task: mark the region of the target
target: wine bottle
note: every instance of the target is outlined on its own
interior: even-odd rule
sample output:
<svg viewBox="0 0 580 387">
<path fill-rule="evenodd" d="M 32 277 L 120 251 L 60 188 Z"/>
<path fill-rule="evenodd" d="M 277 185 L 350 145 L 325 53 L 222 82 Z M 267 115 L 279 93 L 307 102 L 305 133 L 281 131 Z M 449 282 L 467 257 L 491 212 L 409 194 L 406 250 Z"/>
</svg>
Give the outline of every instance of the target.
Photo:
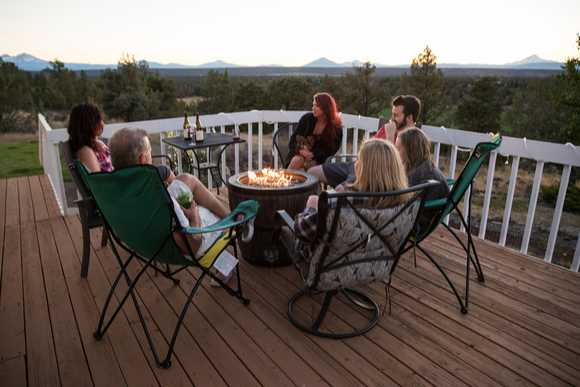
<svg viewBox="0 0 580 387">
<path fill-rule="evenodd" d="M 204 136 L 205 134 L 200 122 L 199 116 L 199 112 L 197 112 L 196 115 L 196 130 L 195 135 L 197 143 L 198 142 L 203 142 L 204 140 Z"/>
<path fill-rule="evenodd" d="M 184 112 L 183 132 L 183 136 L 184 140 L 189 141 L 192 139 L 191 127 L 188 120 L 187 112 Z"/>
</svg>

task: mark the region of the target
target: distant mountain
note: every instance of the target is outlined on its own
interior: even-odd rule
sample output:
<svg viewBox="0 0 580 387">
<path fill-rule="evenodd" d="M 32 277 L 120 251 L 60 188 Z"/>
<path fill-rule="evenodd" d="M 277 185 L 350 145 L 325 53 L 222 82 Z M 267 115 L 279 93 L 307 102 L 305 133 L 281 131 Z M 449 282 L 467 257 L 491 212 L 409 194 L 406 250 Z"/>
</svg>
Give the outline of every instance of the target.
<svg viewBox="0 0 580 387">
<path fill-rule="evenodd" d="M 333 61 L 327 58 L 323 57 L 322 57 L 315 60 L 304 65 L 303 67 L 344 67 L 344 65 Z"/>
<path fill-rule="evenodd" d="M 200 68 L 225 68 L 242 67 L 240 66 L 235 64 L 227 63 L 223 61 L 219 60 L 195 66 L 191 66 L 191 67 Z"/>
<path fill-rule="evenodd" d="M 50 61 L 45 60 L 26 53 L 22 53 L 18 55 L 12 56 L 6 54 L 0 56 L 3 61 L 14 63 L 19 69 L 27 71 L 41 71 L 50 67 Z M 239 67 L 239 65 L 227 63 L 223 61 L 219 60 L 199 65 L 186 65 L 174 63 L 170 63 L 166 64 L 145 60 L 151 69 L 177 69 L 200 68 L 206 69 L 217 68 L 226 68 Z M 65 68 L 75 71 L 86 70 L 101 70 L 111 68 L 116 68 L 118 64 L 98 64 L 76 63 L 65 63 Z"/>
<path fill-rule="evenodd" d="M 555 69 L 560 70 L 564 64 L 559 62 L 550 60 L 543 59 L 536 55 L 533 55 L 518 61 L 511 63 L 504 65 L 506 66 L 514 68 L 537 69 Z"/>
<path fill-rule="evenodd" d="M 533 55 L 518 61 L 504 64 L 473 64 L 439 63 L 437 68 L 446 69 L 487 69 L 510 70 L 542 70 L 561 71 L 563 64 L 559 62 L 550 60 L 543 59 L 536 55 Z M 40 71 L 50 67 L 50 62 L 26 53 L 13 56 L 7 55 L 1 55 L 0 58 L 6 62 L 12 62 L 22 70 L 31 71 Z M 162 64 L 158 62 L 146 61 L 150 68 L 162 70 L 171 69 L 218 69 L 248 67 L 225 62 L 220 60 L 210 62 L 198 65 L 186 65 L 175 63 Z M 361 66 L 363 62 L 356 60 L 341 63 L 335 62 L 325 57 L 321 57 L 298 68 L 320 68 L 329 70 L 351 68 L 354 66 Z M 65 63 L 65 67 L 71 70 L 77 71 L 84 70 L 101 70 L 111 68 L 116 68 L 118 64 L 97 64 L 75 63 Z M 377 68 L 392 69 L 409 69 L 409 64 L 391 65 L 376 64 Z M 286 66 L 274 65 L 266 65 L 262 66 L 252 66 L 255 68 L 269 67 L 274 68 L 286 68 Z"/>
<path fill-rule="evenodd" d="M 0 58 L 5 62 L 11 62 L 15 64 L 19 69 L 27 71 L 39 71 L 50 66 L 49 62 L 35 57 L 29 54 L 25 53 L 20 54 L 15 56 L 5 55 L 1 55 Z"/>
</svg>

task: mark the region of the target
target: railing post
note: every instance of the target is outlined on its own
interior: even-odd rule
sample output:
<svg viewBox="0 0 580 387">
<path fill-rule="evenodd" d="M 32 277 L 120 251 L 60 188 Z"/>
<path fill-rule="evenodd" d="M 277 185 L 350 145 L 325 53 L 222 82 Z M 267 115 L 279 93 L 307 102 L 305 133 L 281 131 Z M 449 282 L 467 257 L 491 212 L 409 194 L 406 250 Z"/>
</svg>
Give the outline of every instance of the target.
<svg viewBox="0 0 580 387">
<path fill-rule="evenodd" d="M 575 250 L 575 252 L 572 264 L 570 269 L 575 272 L 578 272 L 580 268 L 580 232 L 578 235 L 577 242 Z"/>
<path fill-rule="evenodd" d="M 485 239 L 486 230 L 491 198 L 493 188 L 493 184 L 494 174 L 497 156 L 497 152 L 493 151 L 490 156 L 487 175 L 486 180 L 486 186 L 483 206 L 480 225 L 479 234 L 479 238 Z"/>
<path fill-rule="evenodd" d="M 165 134 L 166 133 L 163 132 L 159 133 L 160 147 L 160 151 L 161 155 L 166 155 L 166 147 L 164 142 Z M 166 165 L 166 161 L 164 157 L 162 157 L 161 160 L 162 165 Z"/>
<path fill-rule="evenodd" d="M 348 131 L 346 126 L 343 126 L 342 131 L 343 131 L 342 142 L 341 149 L 342 147 L 342 154 L 347 154 L 347 147 Z M 345 158 L 343 158 L 342 161 L 345 161 Z"/>
<path fill-rule="evenodd" d="M 239 142 L 234 145 L 235 152 L 235 156 L 234 154 L 235 160 L 234 159 L 235 164 L 235 174 L 239 174 L 240 172 L 239 147 Z M 234 130 L 236 135 L 241 139 L 241 135 L 238 123 L 235 123 L 235 125 Z"/>
<path fill-rule="evenodd" d="M 273 162 L 274 169 L 278 169 L 278 152 L 275 146 L 272 146 L 272 150 Z M 279 124 L 280 123 L 276 122 L 274 124 L 274 130 L 273 137 L 276 136 L 277 133 L 279 129 Z"/>
<path fill-rule="evenodd" d="M 248 153 L 247 158 L 247 167 L 248 171 L 254 170 L 253 169 L 253 132 L 252 123 L 250 122 L 246 125 L 248 125 L 248 134 L 247 149 Z"/>
<path fill-rule="evenodd" d="M 562 213 L 563 209 L 571 171 L 571 166 L 569 165 L 564 166 L 560 182 L 559 190 L 556 205 L 554 211 L 553 218 L 546 250 L 544 260 L 547 262 L 551 262 L 552 260 L 554 250 L 558 232 Z"/>
<path fill-rule="evenodd" d="M 520 156 L 513 157 L 511 172 L 507 194 L 502 224 L 499 241 L 500 246 L 505 246 L 506 242 L 510 219 L 513 200 L 515 189 L 517 182 L 517 178 L 519 166 Z"/>
<path fill-rule="evenodd" d="M 457 159 L 458 147 L 457 145 L 452 145 L 450 159 L 449 173 L 448 177 L 451 179 L 454 179 Z M 444 220 L 444 223 L 448 225 L 449 223 L 449 215 L 447 215 Z"/>
<path fill-rule="evenodd" d="M 434 159 L 433 161 L 436 168 L 439 168 L 440 149 L 440 145 L 442 145 L 438 142 L 434 144 Z"/>
<path fill-rule="evenodd" d="M 358 127 L 353 128 L 353 141 L 351 149 L 352 149 L 352 154 L 357 154 L 358 152 L 358 144 L 359 128 L 357 128 L 361 125 L 356 126 Z M 360 121 L 360 114 L 358 117 L 359 123 Z"/>
<path fill-rule="evenodd" d="M 539 190 L 543 173 L 544 161 L 538 161 L 536 165 L 536 170 L 535 170 L 533 186 L 529 204 L 527 217 L 521 246 L 520 250 L 523 254 L 527 254 L 531 232 L 533 225 Z"/>
<path fill-rule="evenodd" d="M 263 147 L 262 139 L 263 137 L 263 123 L 261 119 L 258 123 L 258 170 L 262 170 L 263 158 L 263 153 L 262 155 Z"/>
</svg>

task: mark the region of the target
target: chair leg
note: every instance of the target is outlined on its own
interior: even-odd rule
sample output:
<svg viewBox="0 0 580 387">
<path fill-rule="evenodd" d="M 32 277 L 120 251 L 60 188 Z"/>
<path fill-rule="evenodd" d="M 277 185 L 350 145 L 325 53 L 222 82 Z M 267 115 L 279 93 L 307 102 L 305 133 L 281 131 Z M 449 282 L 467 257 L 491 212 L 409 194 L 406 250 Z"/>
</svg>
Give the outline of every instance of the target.
<svg viewBox="0 0 580 387">
<path fill-rule="evenodd" d="M 478 282 L 484 282 L 484 278 L 483 271 L 480 264 L 472 237 L 470 233 L 468 233 L 468 241 L 467 245 L 463 242 L 451 227 L 442 223 L 449 232 L 457 241 L 466 253 L 466 259 L 470 260 L 474 266 L 477 274 Z M 467 230 L 468 226 L 464 224 Z M 474 254 L 470 254 L 472 250 Z"/>
<path fill-rule="evenodd" d="M 322 323 L 327 314 L 329 308 L 333 297 L 336 295 L 336 291 L 326 292 L 321 309 L 318 316 L 312 325 L 312 330 L 317 331 L 319 331 L 320 326 Z"/>
<path fill-rule="evenodd" d="M 107 243 L 108 236 L 108 232 L 106 228 L 106 227 L 103 226 L 102 229 L 101 246 L 102 247 L 106 247 Z"/>
<path fill-rule="evenodd" d="M 173 333 L 167 353 L 163 361 L 157 363 L 159 366 L 165 369 L 171 368 L 171 358 L 178 334 L 185 316 L 188 310 L 192 300 L 200 285 L 206 273 L 202 273 L 191 291 L 185 304 L 182 309 L 177 323 Z"/>
<path fill-rule="evenodd" d="M 425 254 L 432 263 L 439 271 L 443 276 L 447 282 L 456 297 L 460 307 L 461 312 L 466 315 L 467 311 L 467 305 L 463 301 L 457 290 L 443 269 L 428 252 L 424 249 L 417 243 L 417 248 L 424 254 Z"/>
<path fill-rule="evenodd" d="M 211 278 L 218 282 L 221 286 L 228 294 L 237 298 L 245 305 L 249 305 L 250 300 L 244 297 L 242 291 L 241 279 L 240 275 L 239 265 L 235 268 L 236 272 L 237 284 L 237 289 L 235 290 L 230 286 L 217 277 L 210 273 Z M 231 243 L 234 249 L 234 255 L 238 260 L 238 252 L 236 240 L 232 240 Z"/>
<path fill-rule="evenodd" d="M 81 218 L 82 229 L 83 247 L 82 255 L 81 272 L 81 278 L 87 278 L 88 274 L 90 259 L 90 229 L 87 222 L 86 217 L 81 214 L 80 218 Z"/>
<path fill-rule="evenodd" d="M 342 339 L 354 337 L 362 335 L 371 330 L 378 322 L 380 314 L 380 308 L 371 298 L 361 292 L 350 289 L 343 289 L 342 293 L 346 295 L 346 298 L 353 306 L 371 313 L 371 317 L 364 327 L 345 332 L 332 332 L 321 329 L 322 324 L 328 313 L 332 298 L 339 292 L 336 290 L 326 292 L 319 312 L 313 322 L 309 323 L 301 322 L 296 316 L 295 305 L 298 300 L 311 294 L 307 288 L 292 296 L 288 304 L 288 318 L 293 325 L 302 331 L 320 337 L 338 339 Z"/>
</svg>

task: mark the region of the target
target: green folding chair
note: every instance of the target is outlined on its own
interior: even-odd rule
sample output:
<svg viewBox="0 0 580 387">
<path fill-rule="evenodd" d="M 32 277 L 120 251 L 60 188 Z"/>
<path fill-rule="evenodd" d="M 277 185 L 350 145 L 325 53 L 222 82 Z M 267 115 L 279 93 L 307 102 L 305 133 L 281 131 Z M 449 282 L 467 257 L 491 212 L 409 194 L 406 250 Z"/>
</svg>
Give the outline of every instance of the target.
<svg viewBox="0 0 580 387">
<path fill-rule="evenodd" d="M 119 169 L 110 173 L 91 173 L 77 160 L 74 164 L 90 191 L 102 216 L 109 235 L 110 246 L 120 266 L 120 270 L 112 285 L 104 306 L 94 335 L 97 340 L 101 339 L 130 295 L 132 299 L 157 365 L 168 369 L 171 365 L 171 358 L 178 333 L 190 304 L 204 277 L 208 275 L 219 283 L 229 294 L 238 298 L 246 306 L 250 301 L 243 297 L 239 271 L 236 266 L 237 290 L 230 287 L 210 270 L 221 253 L 229 246 L 233 246 L 234 254 L 238 258 L 236 239 L 244 233 L 245 229 L 256 216 L 259 204 L 254 200 L 242 202 L 225 218 L 205 228 L 181 227 L 177 219 L 171 198 L 165 188 L 156 168 L 150 165 L 137 165 Z M 195 283 L 181 312 L 171 338 L 166 356 L 162 360 L 153 343 L 134 291 L 136 285 L 146 270 L 150 268 L 178 284 L 179 280 L 173 277 L 176 273 L 189 267 L 195 267 L 201 270 L 201 274 Z M 187 238 L 183 238 L 190 254 L 183 254 L 175 242 L 173 235 L 175 231 L 191 235 L 222 231 L 221 236 L 217 240 L 200 259 L 196 259 Z M 115 290 L 121 277 L 125 278 L 128 288 L 118 305 L 106 323 L 105 318 L 107 310 Z M 129 274 L 127 268 L 134 258 L 144 263 L 133 279 Z M 119 254 L 119 248 L 130 254 L 124 262 Z"/>
<path fill-rule="evenodd" d="M 447 197 L 425 202 L 424 209 L 434 211 L 432 220 L 425 229 L 416 231 L 405 251 L 415 248 L 420 249 L 443 275 L 457 299 L 462 313 L 467 313 L 469 297 L 469 283 L 470 265 L 473 264 L 479 282 L 485 281 L 483 272 L 471 233 L 471 211 L 473 194 L 469 196 L 468 207 L 468 215 L 466 219 L 458 206 L 468 189 L 473 186 L 473 181 L 489 154 L 501 145 L 502 137 L 498 133 L 488 142 L 480 142 L 475 146 L 464 168 L 457 179 L 448 181 L 452 187 Z M 426 249 L 421 246 L 421 242 L 427 238 L 441 223 L 460 244 L 466 254 L 466 262 L 465 293 L 463 301 L 456 288 L 443 269 Z M 457 213 L 460 221 L 467 233 L 467 245 L 461 240 L 456 231 L 445 222 L 446 217 L 454 211 Z"/>
</svg>

